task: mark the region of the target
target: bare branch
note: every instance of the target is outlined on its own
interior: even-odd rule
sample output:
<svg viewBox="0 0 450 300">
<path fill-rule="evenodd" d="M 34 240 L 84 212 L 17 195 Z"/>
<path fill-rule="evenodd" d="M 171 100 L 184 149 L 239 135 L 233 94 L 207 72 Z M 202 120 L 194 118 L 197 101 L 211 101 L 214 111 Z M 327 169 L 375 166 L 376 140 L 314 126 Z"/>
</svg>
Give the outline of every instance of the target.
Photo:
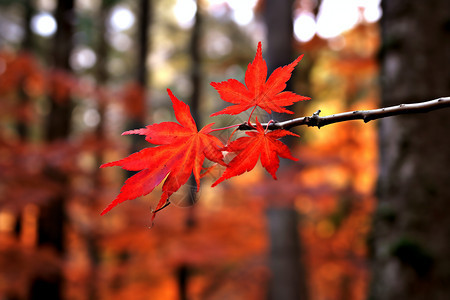
<svg viewBox="0 0 450 300">
<path fill-rule="evenodd" d="M 319 117 L 320 109 L 311 116 L 303 117 L 281 122 L 269 123 L 269 130 L 284 129 L 289 129 L 297 126 L 306 125 L 310 127 L 317 127 L 319 128 L 330 124 L 352 120 L 356 120 L 361 119 L 366 123 L 370 121 L 386 117 L 404 114 L 424 113 L 443 108 L 450 107 L 450 97 L 443 97 L 430 101 L 408 104 L 402 104 L 395 106 L 370 110 L 360 110 Z M 250 126 L 246 123 L 242 123 L 238 128 L 240 130 L 253 130 L 256 128 Z M 263 123 L 264 128 L 268 123 Z"/>
</svg>

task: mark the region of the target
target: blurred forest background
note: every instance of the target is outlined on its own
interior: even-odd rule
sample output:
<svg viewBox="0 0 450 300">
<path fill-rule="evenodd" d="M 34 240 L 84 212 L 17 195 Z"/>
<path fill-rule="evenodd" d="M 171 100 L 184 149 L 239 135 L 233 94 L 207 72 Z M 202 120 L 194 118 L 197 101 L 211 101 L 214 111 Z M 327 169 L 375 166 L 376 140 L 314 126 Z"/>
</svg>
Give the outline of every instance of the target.
<svg viewBox="0 0 450 300">
<path fill-rule="evenodd" d="M 382 10 L 379 1 L 274 0 L 0 0 L 0 300 L 43 299 L 324 299 L 366 299 L 369 289 L 368 241 L 376 202 L 374 197 L 378 171 L 377 123 L 347 122 L 320 128 L 295 128 L 302 138 L 288 142 L 299 162 L 285 163 L 278 172 L 279 181 L 272 181 L 261 168 L 223 183 L 212 190 L 209 186 L 219 173 L 205 179 L 194 206 L 186 202 L 189 186 L 172 197 L 174 203 L 156 216 L 154 228 L 150 229 L 151 208 L 159 198 L 158 191 L 140 199 L 125 202 L 101 218 L 99 213 L 117 194 L 128 174 L 118 168 L 98 169 L 102 163 L 118 159 L 147 146 L 142 137 L 120 137 L 123 131 L 175 119 L 165 88 L 170 88 L 178 98 L 189 104 L 199 127 L 210 122 L 206 117 L 226 105 L 208 83 L 233 78 L 243 81 L 247 64 L 253 59 L 258 41 L 262 41 L 264 57 L 271 71 L 304 53 L 304 58 L 294 72 L 288 88 L 313 99 L 295 106 L 296 116 L 310 115 L 319 109 L 323 115 L 358 109 L 371 109 L 380 106 L 378 66 Z M 217 127 L 240 123 L 245 117 L 214 117 Z M 427 98 L 409 99 L 418 101 L 431 100 Z"/>
</svg>

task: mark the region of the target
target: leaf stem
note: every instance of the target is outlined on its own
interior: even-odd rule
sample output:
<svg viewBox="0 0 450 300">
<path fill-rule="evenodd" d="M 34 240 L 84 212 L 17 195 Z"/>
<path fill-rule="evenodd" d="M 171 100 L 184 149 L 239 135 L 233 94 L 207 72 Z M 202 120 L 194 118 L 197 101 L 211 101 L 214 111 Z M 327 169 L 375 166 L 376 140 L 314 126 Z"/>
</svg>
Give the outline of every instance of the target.
<svg viewBox="0 0 450 300">
<path fill-rule="evenodd" d="M 231 139 L 236 132 L 237 130 L 238 132 L 239 128 L 237 128 L 234 130 L 233 131 L 228 139 L 227 144 L 226 145 L 230 144 Z"/>
<path fill-rule="evenodd" d="M 269 121 L 266 126 L 265 133 L 267 133 L 269 129 L 270 124 L 274 123 L 276 122 L 272 119 L 270 120 Z"/>
<path fill-rule="evenodd" d="M 255 111 L 257 106 L 254 106 L 254 107 L 249 116 L 249 118 L 247 122 L 250 126 L 252 126 L 251 123 L 251 117 L 254 112 Z M 255 126 L 254 128 L 256 128 Z"/>
<path fill-rule="evenodd" d="M 235 124 L 233 125 L 232 125 L 225 127 L 220 128 L 212 129 L 209 131 L 212 132 L 219 131 L 233 128 L 238 127 L 242 124 Z"/>
</svg>

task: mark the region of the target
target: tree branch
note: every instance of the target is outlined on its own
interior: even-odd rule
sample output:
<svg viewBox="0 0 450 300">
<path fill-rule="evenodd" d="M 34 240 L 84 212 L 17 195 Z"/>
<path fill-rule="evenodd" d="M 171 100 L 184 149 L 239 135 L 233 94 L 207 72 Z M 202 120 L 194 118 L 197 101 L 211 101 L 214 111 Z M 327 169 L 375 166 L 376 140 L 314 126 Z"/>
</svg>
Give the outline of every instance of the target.
<svg viewBox="0 0 450 300">
<path fill-rule="evenodd" d="M 317 127 L 319 128 L 330 124 L 352 120 L 356 120 L 361 119 L 366 123 L 373 120 L 391 116 L 405 114 L 424 113 L 443 108 L 450 107 L 450 97 L 443 97 L 430 101 L 408 104 L 402 104 L 395 106 L 370 110 L 360 110 L 319 117 L 320 109 L 311 116 L 303 117 L 281 122 L 271 122 L 268 127 L 269 130 L 284 129 L 289 129 L 297 126 L 304 125 L 311 127 Z M 256 128 L 248 125 L 250 124 L 246 122 L 239 125 L 238 130 L 253 130 Z M 267 123 L 261 124 L 266 127 Z"/>
</svg>

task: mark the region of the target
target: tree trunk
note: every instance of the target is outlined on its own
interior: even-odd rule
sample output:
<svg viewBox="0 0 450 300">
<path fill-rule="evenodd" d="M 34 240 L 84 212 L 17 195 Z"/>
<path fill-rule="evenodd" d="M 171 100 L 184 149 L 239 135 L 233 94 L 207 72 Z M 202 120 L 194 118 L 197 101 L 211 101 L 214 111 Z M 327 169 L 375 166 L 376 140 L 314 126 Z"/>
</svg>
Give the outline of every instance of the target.
<svg viewBox="0 0 450 300">
<path fill-rule="evenodd" d="M 34 11 L 34 6 L 31 0 L 27 0 L 23 2 L 24 12 L 24 35 L 21 47 L 25 54 L 29 56 L 33 49 L 33 35 L 31 29 L 31 21 Z M 18 118 L 15 125 L 18 136 L 21 142 L 26 142 L 28 138 L 29 132 L 29 126 L 26 119 L 22 118 Z M 21 108 L 25 108 L 30 105 L 30 101 L 29 97 L 25 91 L 26 87 L 23 81 L 19 91 L 19 105 Z M 22 228 L 22 213 L 20 212 L 17 216 L 16 220 L 15 229 L 15 233 L 17 237 L 20 235 Z"/>
<path fill-rule="evenodd" d="M 96 23 L 97 29 L 97 42 L 96 47 L 97 61 L 95 71 L 95 76 L 97 84 L 98 97 L 97 100 L 97 109 L 100 117 L 95 132 L 97 141 L 103 142 L 105 138 L 105 121 L 106 101 L 105 97 L 102 93 L 106 86 L 109 78 L 109 74 L 107 70 L 107 65 L 109 49 L 106 36 L 107 34 L 107 22 L 114 2 L 106 0 L 102 0 L 97 15 Z M 101 262 L 100 249 L 98 242 L 99 238 L 97 232 L 94 228 L 98 226 L 97 221 L 93 219 L 88 229 L 82 232 L 86 241 L 88 253 L 91 265 L 90 268 L 90 276 L 88 282 L 87 295 L 87 299 L 92 300 L 99 299 L 100 294 L 98 290 L 99 276 L 100 271 L 99 268 Z M 100 187 L 102 183 L 101 168 L 96 168 L 93 178 L 95 185 Z M 96 150 L 95 154 L 96 160 L 96 166 L 102 165 L 103 161 L 103 151 L 101 148 Z M 98 198 L 94 196 L 89 200 L 92 208 L 97 207 Z"/>
<path fill-rule="evenodd" d="M 147 67 L 147 59 L 149 47 L 149 37 L 148 39 L 149 26 L 151 23 L 152 15 L 152 0 L 140 0 L 139 7 L 140 7 L 138 19 L 139 21 L 138 28 L 139 26 L 138 34 L 139 46 L 137 68 L 137 73 L 136 78 L 139 83 L 143 86 L 147 86 L 149 74 Z"/>
<path fill-rule="evenodd" d="M 57 24 L 57 30 L 55 34 L 52 55 L 54 69 L 70 72 L 70 55 L 73 48 L 73 26 L 75 22 L 74 0 L 59 0 L 56 9 L 55 16 Z M 53 94 L 54 87 L 50 86 L 50 96 L 49 94 L 51 105 L 50 112 L 47 118 L 46 129 L 46 138 L 48 142 L 68 138 L 70 131 L 72 104 L 71 99 L 57 99 L 58 97 Z"/>
<path fill-rule="evenodd" d="M 199 112 L 199 108 L 201 99 L 202 66 L 201 51 L 200 52 L 201 46 L 202 22 L 203 20 L 201 12 L 202 0 L 196 0 L 197 7 L 194 24 L 193 23 L 189 45 L 189 53 L 191 70 L 190 71 L 190 80 L 192 88 L 191 94 L 189 98 L 190 104 L 190 109 L 192 116 L 196 123 L 198 128 L 202 128 L 202 124 Z M 187 183 L 190 187 L 186 192 L 185 199 L 186 203 L 182 204 L 189 206 L 189 212 L 185 221 L 185 229 L 187 233 L 195 229 L 197 222 L 195 215 L 195 204 L 197 200 L 196 183 L 194 176 L 192 174 Z M 189 278 L 191 275 L 191 267 L 188 263 L 183 263 L 178 266 L 177 273 L 178 288 L 180 300 L 185 300 L 189 299 L 188 291 L 189 283 Z"/>
<path fill-rule="evenodd" d="M 268 223 L 270 242 L 270 251 L 269 264 L 271 271 L 271 280 L 269 286 L 269 292 L 268 299 L 276 299 L 291 300 L 307 299 L 306 284 L 303 266 L 301 262 L 301 257 L 300 238 L 298 230 L 298 215 L 292 204 L 294 202 L 283 199 L 283 203 L 291 203 L 291 205 L 269 207 L 267 211 Z M 291 63 L 293 59 L 293 22 L 292 18 L 293 0 L 265 0 L 264 18 L 266 25 L 268 43 L 264 49 L 268 64 L 268 74 L 272 73 L 274 69 Z M 278 121 L 281 121 L 282 114 L 273 114 L 272 118 Z M 289 82 L 286 90 L 290 89 Z M 291 141 L 287 140 L 284 142 L 288 143 Z M 283 164 L 280 165 L 282 170 Z"/>
<path fill-rule="evenodd" d="M 450 115 L 448 109 L 421 115 L 393 117 L 381 120 L 379 130 L 380 164 L 378 192 L 379 203 L 374 219 L 373 233 L 371 239 L 373 275 L 369 299 L 408 299 L 412 300 L 431 299 L 450 299 L 450 211 L 448 203 L 450 196 L 450 142 L 448 138 L 450 130 Z M 382 92 L 382 106 L 386 106 L 415 102 L 450 95 L 450 2 L 446 0 L 434 0 L 425 2 L 418 0 L 405 1 L 399 0 L 383 1 L 381 68 Z"/>
<path fill-rule="evenodd" d="M 61 187 L 61 193 L 50 199 L 46 203 L 40 207 L 38 231 L 38 245 L 52 248 L 62 260 L 64 251 L 64 233 L 66 192 L 69 184 L 67 176 L 57 169 L 53 167 L 48 167 L 44 175 L 48 177 Z M 54 68 L 68 71 L 70 70 L 69 61 L 71 51 L 73 47 L 72 41 L 74 18 L 74 0 L 59 0 L 57 5 L 55 17 L 58 27 L 54 41 L 53 50 Z M 52 86 L 50 90 L 49 100 L 51 104 L 50 111 L 47 117 L 46 130 L 46 141 L 50 143 L 59 140 L 63 140 L 68 138 L 70 130 L 72 103 L 69 95 L 67 99 L 58 99 L 52 93 Z M 45 270 L 36 276 L 31 286 L 30 299 L 37 299 L 56 300 L 62 298 L 63 276 L 62 265 L 56 268 Z"/>
<path fill-rule="evenodd" d="M 135 74 L 135 81 L 142 90 L 142 92 L 139 99 L 135 99 L 133 100 L 140 103 L 136 105 L 142 108 L 141 111 L 135 111 L 129 118 L 127 126 L 129 129 L 133 129 L 145 127 L 145 118 L 147 113 L 146 106 L 146 92 L 148 84 L 149 71 L 147 67 L 147 59 L 149 48 L 149 28 L 153 14 L 152 9 L 153 9 L 152 0 L 140 0 L 139 3 L 138 22 L 137 43 L 137 56 Z M 130 135 L 131 143 L 131 147 L 130 151 L 131 153 L 139 151 L 142 147 L 142 138 L 137 135 Z M 129 177 L 135 174 L 136 172 L 127 171 L 128 177 Z"/>
<path fill-rule="evenodd" d="M 26 55 L 30 55 L 33 50 L 33 34 L 31 28 L 31 20 L 35 11 L 34 7 L 34 3 L 30 0 L 26 0 L 23 2 L 24 16 L 23 14 L 24 22 L 24 34 L 21 45 L 22 50 Z M 28 137 L 29 132 L 29 128 L 26 120 L 18 119 L 16 125 L 16 129 L 21 141 L 25 141 Z M 25 91 L 26 86 L 22 86 L 20 90 L 19 99 L 21 107 L 25 107 L 30 103 L 29 98 Z"/>
<path fill-rule="evenodd" d="M 270 260 L 269 264 L 271 271 L 271 281 L 269 287 L 269 292 L 268 299 L 281 299 L 285 300 L 294 299 L 298 300 L 307 299 L 306 286 L 306 280 L 304 276 L 303 267 L 300 260 L 300 242 L 298 228 L 298 214 L 293 207 L 270 207 L 267 211 L 267 213 L 270 241 Z"/>
</svg>

